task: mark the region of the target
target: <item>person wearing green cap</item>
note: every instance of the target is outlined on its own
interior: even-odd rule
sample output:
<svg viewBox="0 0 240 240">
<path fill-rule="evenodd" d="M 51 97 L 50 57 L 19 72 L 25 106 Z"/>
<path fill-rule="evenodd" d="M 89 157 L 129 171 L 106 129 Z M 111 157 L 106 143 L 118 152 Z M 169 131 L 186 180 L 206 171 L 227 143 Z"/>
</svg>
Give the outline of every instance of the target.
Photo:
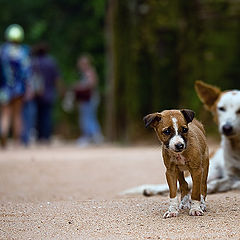
<svg viewBox="0 0 240 240">
<path fill-rule="evenodd" d="M 28 48 L 24 45 L 22 43 L 24 39 L 24 30 L 19 24 L 13 24 L 8 26 L 5 32 L 5 37 L 6 41 L 0 48 L 0 64 L 1 68 L 0 87 L 0 101 L 1 113 L 0 118 L 1 140 L 1 144 L 4 148 L 6 145 L 11 121 L 13 125 L 13 138 L 19 143 L 21 134 L 22 122 L 21 116 L 22 112 L 23 99 L 26 89 L 26 83 L 29 77 L 30 73 L 30 63 L 29 52 Z"/>
</svg>

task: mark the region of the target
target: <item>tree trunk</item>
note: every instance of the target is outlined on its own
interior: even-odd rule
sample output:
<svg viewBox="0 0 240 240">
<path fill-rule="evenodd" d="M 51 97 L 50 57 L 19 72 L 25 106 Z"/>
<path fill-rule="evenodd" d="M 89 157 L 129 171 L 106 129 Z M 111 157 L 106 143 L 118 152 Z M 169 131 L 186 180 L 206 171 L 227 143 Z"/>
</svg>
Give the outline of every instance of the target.
<svg viewBox="0 0 240 240">
<path fill-rule="evenodd" d="M 106 78 L 106 102 L 105 104 L 106 108 L 105 131 L 105 135 L 108 141 L 113 141 L 116 136 L 116 130 L 115 132 L 116 127 L 115 125 L 116 121 L 115 116 L 116 116 L 115 109 L 116 109 L 115 104 L 115 79 L 114 72 L 115 66 L 114 45 L 114 14 L 116 7 L 116 0 L 108 0 L 105 29 L 106 43 L 106 66 L 107 71 Z"/>
</svg>

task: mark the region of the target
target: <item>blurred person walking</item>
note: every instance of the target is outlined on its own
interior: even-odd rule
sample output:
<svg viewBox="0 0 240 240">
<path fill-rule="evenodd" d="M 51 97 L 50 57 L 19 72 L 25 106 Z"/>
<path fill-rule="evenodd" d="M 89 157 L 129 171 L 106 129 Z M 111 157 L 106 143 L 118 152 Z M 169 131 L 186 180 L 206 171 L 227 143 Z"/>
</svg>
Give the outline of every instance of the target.
<svg viewBox="0 0 240 240">
<path fill-rule="evenodd" d="M 82 132 L 82 136 L 77 140 L 78 146 L 86 146 L 92 143 L 99 144 L 103 142 L 103 138 L 100 126 L 97 117 L 97 110 L 99 103 L 99 95 L 97 87 L 98 85 L 98 78 L 94 67 L 92 64 L 91 57 L 88 55 L 81 55 L 77 61 L 77 68 L 79 71 L 80 77 L 78 82 L 75 86 L 76 99 L 79 103 L 79 125 Z"/>
<path fill-rule="evenodd" d="M 60 78 L 60 74 L 55 60 L 49 53 L 49 47 L 47 43 L 40 43 L 33 47 L 32 54 L 32 79 L 34 87 L 35 94 L 36 112 L 36 123 L 37 137 L 40 142 L 48 142 L 52 134 L 53 123 L 52 122 L 52 117 L 53 107 L 56 95 L 56 89 Z"/>
<path fill-rule="evenodd" d="M 23 99 L 26 89 L 26 83 L 30 73 L 30 69 L 29 52 L 28 47 L 22 44 L 24 37 L 24 30 L 20 25 L 16 24 L 12 24 L 6 29 L 5 34 L 6 43 L 2 44 L 0 48 L 0 62 L 1 68 L 0 91 L 0 100 L 1 114 L 0 118 L 1 138 L 1 143 L 2 147 L 6 147 L 11 121 L 13 126 L 13 136 L 16 143 L 20 143 L 20 137 L 22 129 L 22 111 Z"/>
<path fill-rule="evenodd" d="M 26 146 L 28 146 L 32 140 L 33 141 L 35 139 L 36 117 L 36 111 L 35 96 L 34 85 L 32 76 L 32 72 L 31 70 L 31 74 L 28 81 L 27 80 L 26 88 L 26 92 L 24 98 L 22 114 L 23 123 L 21 137 L 22 143 Z"/>
</svg>

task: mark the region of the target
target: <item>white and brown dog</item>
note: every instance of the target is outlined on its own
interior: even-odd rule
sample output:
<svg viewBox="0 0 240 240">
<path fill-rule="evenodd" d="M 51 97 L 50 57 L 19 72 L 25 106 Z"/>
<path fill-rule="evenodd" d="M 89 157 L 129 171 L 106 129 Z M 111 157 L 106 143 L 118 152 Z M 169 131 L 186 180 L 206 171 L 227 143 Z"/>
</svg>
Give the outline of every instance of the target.
<svg viewBox="0 0 240 240">
<path fill-rule="evenodd" d="M 232 190 L 240 190 L 240 90 L 234 90 L 222 91 L 218 88 L 200 81 L 196 81 L 195 86 L 196 92 L 206 108 L 208 110 L 213 114 L 215 120 L 218 125 L 218 128 L 221 135 L 221 146 L 210 160 L 208 179 L 208 193 L 222 192 Z M 168 191 L 168 186 L 165 184 L 156 185 L 152 184 L 146 184 L 125 191 L 122 193 L 127 194 L 142 193 L 147 196 L 162 194 Z M 191 178 L 187 176 L 186 180 L 189 184 L 190 188 L 192 184 Z"/>
<path fill-rule="evenodd" d="M 205 200 L 207 192 L 207 181 L 209 162 L 209 157 L 204 128 L 201 123 L 194 119 L 194 112 L 190 110 L 166 110 L 162 112 L 150 114 L 144 117 L 145 127 L 151 126 L 155 131 L 162 145 L 162 154 L 166 170 L 166 178 L 168 183 L 170 194 L 170 205 L 168 211 L 164 214 L 164 218 L 176 217 L 179 211 L 179 207 L 182 208 L 190 207 L 189 214 L 193 216 L 202 216 L 205 209 Z M 191 198 L 191 202 L 189 198 L 189 189 L 184 177 L 184 171 L 188 170 L 190 172 L 193 183 Z M 177 179 L 179 183 L 181 192 L 181 202 L 180 207 L 177 196 Z"/>
<path fill-rule="evenodd" d="M 234 90 L 222 91 L 218 88 L 214 86 L 204 83 L 201 81 L 196 81 L 195 86 L 198 95 L 200 99 L 204 104 L 207 110 L 208 110 L 213 114 L 215 122 L 218 124 L 218 129 L 221 135 L 221 148 L 217 151 L 213 157 L 210 162 L 210 171 L 209 175 L 208 182 L 209 193 L 229 191 L 230 190 L 240 189 L 240 90 Z"/>
</svg>

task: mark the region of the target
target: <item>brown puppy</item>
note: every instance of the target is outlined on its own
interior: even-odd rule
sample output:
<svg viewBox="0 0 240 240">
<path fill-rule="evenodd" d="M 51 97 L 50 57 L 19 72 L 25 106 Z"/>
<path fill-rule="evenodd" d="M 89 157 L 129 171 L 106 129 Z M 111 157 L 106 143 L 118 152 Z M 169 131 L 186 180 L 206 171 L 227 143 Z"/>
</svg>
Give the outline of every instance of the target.
<svg viewBox="0 0 240 240">
<path fill-rule="evenodd" d="M 144 117 L 145 127 L 149 126 L 153 127 L 162 145 L 162 154 L 166 170 L 166 176 L 170 192 L 170 205 L 168 211 L 164 214 L 164 218 L 177 217 L 180 208 L 182 209 L 187 207 L 190 208 L 189 214 L 195 216 L 203 215 L 203 211 L 205 210 L 205 200 L 207 192 L 207 181 L 209 162 L 209 156 L 204 129 L 201 123 L 194 119 L 194 112 L 186 109 L 187 110 L 167 110 L 160 113 L 156 113 L 150 114 Z M 184 177 L 184 171 L 189 170 L 193 181 L 193 185 L 191 197 L 191 203 L 189 197 L 189 189 Z M 177 195 L 177 180 L 179 181 L 181 196 L 181 203 L 179 207 Z"/>
</svg>

